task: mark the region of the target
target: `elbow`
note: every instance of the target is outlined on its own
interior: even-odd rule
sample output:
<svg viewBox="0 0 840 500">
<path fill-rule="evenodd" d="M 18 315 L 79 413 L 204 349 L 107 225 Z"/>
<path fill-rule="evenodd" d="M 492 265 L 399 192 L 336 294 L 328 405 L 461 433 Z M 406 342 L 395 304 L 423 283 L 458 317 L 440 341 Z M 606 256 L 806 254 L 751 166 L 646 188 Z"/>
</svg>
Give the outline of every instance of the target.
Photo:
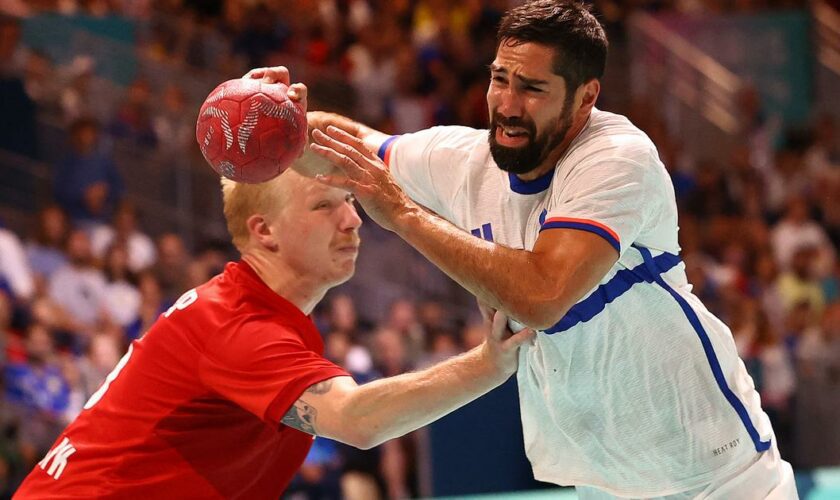
<svg viewBox="0 0 840 500">
<path fill-rule="evenodd" d="M 548 330 L 559 322 L 568 312 L 569 306 L 552 301 L 548 302 L 533 301 L 533 300 L 509 311 L 513 317 L 521 323 L 532 329 L 542 331 Z"/>
<path fill-rule="evenodd" d="M 380 439 L 372 433 L 358 430 L 352 430 L 341 436 L 338 436 L 336 439 L 350 446 L 363 450 L 368 450 L 377 446 L 385 440 Z"/>
</svg>

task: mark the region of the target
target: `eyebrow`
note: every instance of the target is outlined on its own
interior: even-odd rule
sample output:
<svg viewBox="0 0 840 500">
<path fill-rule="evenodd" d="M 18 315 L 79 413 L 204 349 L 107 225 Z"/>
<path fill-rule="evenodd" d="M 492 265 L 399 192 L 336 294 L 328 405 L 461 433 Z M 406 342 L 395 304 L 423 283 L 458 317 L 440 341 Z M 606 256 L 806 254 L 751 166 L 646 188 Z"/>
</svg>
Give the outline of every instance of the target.
<svg viewBox="0 0 840 500">
<path fill-rule="evenodd" d="M 518 74 L 514 76 L 522 82 L 528 85 L 547 85 L 549 82 L 545 80 L 530 78 Z M 506 68 L 499 66 L 495 64 L 490 64 L 489 68 L 491 72 L 496 72 L 504 74 L 508 74 L 508 70 Z"/>
</svg>

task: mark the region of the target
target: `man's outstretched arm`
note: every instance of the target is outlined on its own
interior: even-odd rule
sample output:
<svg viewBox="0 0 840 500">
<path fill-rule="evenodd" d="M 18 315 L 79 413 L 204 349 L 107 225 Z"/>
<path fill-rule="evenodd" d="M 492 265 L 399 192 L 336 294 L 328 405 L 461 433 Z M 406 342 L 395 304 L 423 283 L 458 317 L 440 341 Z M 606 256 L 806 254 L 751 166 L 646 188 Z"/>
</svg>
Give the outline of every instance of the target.
<svg viewBox="0 0 840 500">
<path fill-rule="evenodd" d="M 413 372 L 378 380 L 358 387 L 351 377 L 335 377 L 310 386 L 291 407 L 282 419 L 283 424 L 311 434 L 328 437 L 360 448 L 367 449 L 426 425 L 501 385 L 517 368 L 519 346 L 533 338 L 534 333 L 528 329 L 514 335 L 506 328 L 507 317 L 497 312 L 490 333 L 483 344 L 466 353 L 419 372 Z"/>
</svg>

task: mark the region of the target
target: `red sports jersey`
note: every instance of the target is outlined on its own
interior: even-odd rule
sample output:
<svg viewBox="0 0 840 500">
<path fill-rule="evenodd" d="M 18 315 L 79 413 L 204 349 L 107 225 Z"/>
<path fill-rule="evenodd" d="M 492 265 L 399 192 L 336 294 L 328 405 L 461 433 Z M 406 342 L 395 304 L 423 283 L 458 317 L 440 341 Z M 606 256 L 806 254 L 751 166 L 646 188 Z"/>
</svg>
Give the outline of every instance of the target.
<svg viewBox="0 0 840 500">
<path fill-rule="evenodd" d="M 31 472 L 15 495 L 20 498 L 96 497 L 143 498 L 278 498 L 302 463 L 314 437 L 279 423 L 283 415 L 309 386 L 332 377 L 347 376 L 347 372 L 323 358 L 323 343 L 312 321 L 293 305 L 269 289 L 245 261 L 228 265 L 223 273 L 201 286 L 184 294 L 172 308 L 164 313 L 141 340 L 135 341 L 75 421 L 61 434 L 47 456 Z"/>
</svg>

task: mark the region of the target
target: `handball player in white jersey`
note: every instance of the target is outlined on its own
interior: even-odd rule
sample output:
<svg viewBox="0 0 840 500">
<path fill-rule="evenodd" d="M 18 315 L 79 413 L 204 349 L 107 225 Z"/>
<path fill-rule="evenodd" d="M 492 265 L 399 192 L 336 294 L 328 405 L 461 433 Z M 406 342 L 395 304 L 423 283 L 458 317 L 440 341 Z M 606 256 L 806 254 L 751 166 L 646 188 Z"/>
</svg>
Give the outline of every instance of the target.
<svg viewBox="0 0 840 500">
<path fill-rule="evenodd" d="M 582 4 L 565 1 L 539 0 L 510 10 L 501 21 L 487 96 L 490 131 L 449 125 L 392 138 L 341 116 L 317 112 L 309 115 L 314 150 L 339 166 L 347 176 L 321 176 L 322 182 L 352 191 L 371 218 L 399 235 L 477 297 L 484 310 L 498 310 L 539 331 L 534 345 L 522 349 L 517 374 L 526 451 L 537 479 L 563 485 L 576 485 L 580 498 L 705 498 L 726 499 L 797 498 L 791 467 L 779 455 L 771 425 L 736 349 L 730 330 L 692 294 L 679 254 L 677 210 L 671 181 L 651 140 L 624 117 L 595 109 L 608 46 L 602 26 Z"/>
</svg>

